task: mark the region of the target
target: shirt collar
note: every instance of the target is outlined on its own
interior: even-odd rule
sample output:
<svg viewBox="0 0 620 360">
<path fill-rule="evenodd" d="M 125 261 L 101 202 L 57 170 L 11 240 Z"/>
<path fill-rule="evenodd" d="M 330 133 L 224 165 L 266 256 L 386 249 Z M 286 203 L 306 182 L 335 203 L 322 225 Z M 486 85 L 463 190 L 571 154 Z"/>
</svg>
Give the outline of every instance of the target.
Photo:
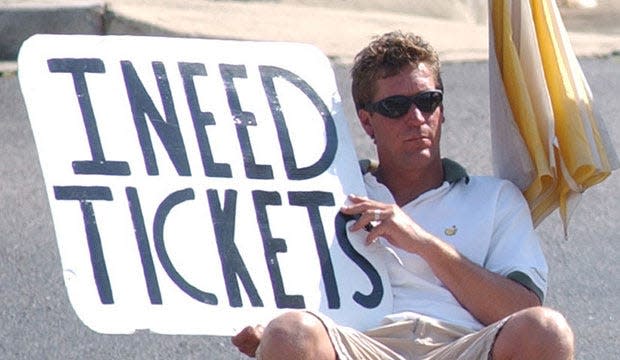
<svg viewBox="0 0 620 360">
<path fill-rule="evenodd" d="M 466 184 L 469 182 L 469 176 L 464 168 L 457 162 L 447 158 L 442 158 L 442 164 L 444 175 L 444 181 L 448 182 L 451 185 L 456 183 L 464 179 Z M 359 161 L 360 171 L 364 174 L 375 171 L 378 166 L 378 162 L 371 160 L 367 159 L 363 159 Z"/>
<path fill-rule="evenodd" d="M 469 176 L 464 168 L 459 164 L 457 162 L 447 158 L 443 158 L 442 163 L 444 175 L 444 181 L 445 181 L 452 185 L 464 179 L 466 184 L 469 183 Z"/>
</svg>

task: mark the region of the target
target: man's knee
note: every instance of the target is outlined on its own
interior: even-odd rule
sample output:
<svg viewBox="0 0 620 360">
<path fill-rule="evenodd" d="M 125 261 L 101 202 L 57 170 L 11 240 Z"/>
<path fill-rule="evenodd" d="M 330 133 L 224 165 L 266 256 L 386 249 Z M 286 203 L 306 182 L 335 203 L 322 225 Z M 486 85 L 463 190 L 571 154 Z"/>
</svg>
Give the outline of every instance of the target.
<svg viewBox="0 0 620 360">
<path fill-rule="evenodd" d="M 331 344 L 331 341 L 323 324 L 317 317 L 309 313 L 301 311 L 292 311 L 283 314 L 272 320 L 264 330 L 259 351 L 262 359 L 335 359 L 335 353 Z"/>
<path fill-rule="evenodd" d="M 534 307 L 519 312 L 513 315 L 498 335 L 493 352 L 497 359 L 506 358 L 527 358 L 533 354 L 539 359 L 569 359 L 573 357 L 574 349 L 574 339 L 572 330 L 563 315 L 551 309 L 542 307 Z"/>
<path fill-rule="evenodd" d="M 572 355 L 574 348 L 574 336 L 571 328 L 564 316 L 558 312 L 548 308 L 539 307 L 532 310 L 533 323 L 538 334 L 540 334 L 547 343 L 553 344 L 564 353 L 569 353 Z"/>
</svg>

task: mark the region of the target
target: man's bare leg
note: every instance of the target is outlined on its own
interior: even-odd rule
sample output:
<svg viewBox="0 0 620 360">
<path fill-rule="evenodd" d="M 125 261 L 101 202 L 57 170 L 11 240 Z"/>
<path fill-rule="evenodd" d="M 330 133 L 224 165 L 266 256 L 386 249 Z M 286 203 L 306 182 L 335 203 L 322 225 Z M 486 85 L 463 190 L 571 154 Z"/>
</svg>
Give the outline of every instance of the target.
<svg viewBox="0 0 620 360">
<path fill-rule="evenodd" d="M 266 328 L 259 326 L 248 326 L 232 338 L 232 343 L 243 353 L 254 358 L 260 345 L 260 357 L 267 360 L 290 359 L 316 359 L 333 360 L 338 359 L 323 323 L 315 316 L 306 312 L 288 312 L 272 320 Z"/>
<path fill-rule="evenodd" d="M 338 359 L 326 329 L 321 321 L 316 317 L 310 313 L 299 311 L 288 312 L 272 320 L 264 330 L 260 343 L 260 354 L 262 359 L 269 360 L 289 359 L 308 360 L 333 360 Z"/>
<path fill-rule="evenodd" d="M 504 326 L 498 335 L 493 348 L 492 353 L 494 360 L 515 359 L 538 359 L 542 360 L 573 359 L 574 355 L 574 339 L 572 331 L 564 317 L 556 311 L 542 307 L 535 307 L 516 312 Z"/>
</svg>

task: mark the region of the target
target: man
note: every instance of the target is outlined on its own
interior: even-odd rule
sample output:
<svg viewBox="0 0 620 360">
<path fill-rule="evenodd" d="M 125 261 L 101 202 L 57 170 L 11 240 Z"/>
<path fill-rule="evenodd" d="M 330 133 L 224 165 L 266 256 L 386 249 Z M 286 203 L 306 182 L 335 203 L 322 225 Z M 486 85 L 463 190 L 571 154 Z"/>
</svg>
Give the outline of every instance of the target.
<svg viewBox="0 0 620 360">
<path fill-rule="evenodd" d="M 233 342 L 243 353 L 265 359 L 523 359 L 569 359 L 573 357 L 573 336 L 569 326 L 560 314 L 541 306 L 546 286 L 547 266 L 531 223 L 528 207 L 519 191 L 509 182 L 489 177 L 469 177 L 457 163 L 440 158 L 441 127 L 444 120 L 443 93 L 439 62 L 436 52 L 417 35 L 393 32 L 376 39 L 357 55 L 352 71 L 352 92 L 361 125 L 376 145 L 379 163 L 375 170 L 364 175 L 368 198 L 352 195 L 341 211 L 348 215 L 361 215 L 349 230 L 362 232 L 369 223 L 375 225 L 367 234 L 367 244 L 380 243 L 384 251 L 394 298 L 394 310 L 379 327 L 363 333 L 337 325 L 323 315 L 306 312 L 290 312 L 277 317 L 266 327 L 248 327 L 233 338 Z"/>
</svg>

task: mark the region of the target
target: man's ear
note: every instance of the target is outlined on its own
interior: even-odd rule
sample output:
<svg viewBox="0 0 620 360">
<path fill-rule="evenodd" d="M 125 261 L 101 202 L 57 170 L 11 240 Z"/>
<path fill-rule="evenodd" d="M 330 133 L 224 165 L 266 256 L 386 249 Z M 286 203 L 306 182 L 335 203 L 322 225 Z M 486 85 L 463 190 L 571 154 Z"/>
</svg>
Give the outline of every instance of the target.
<svg viewBox="0 0 620 360">
<path fill-rule="evenodd" d="M 370 121 L 370 119 L 371 115 L 369 111 L 363 109 L 359 109 L 358 112 L 358 116 L 361 125 L 364 130 L 370 137 L 374 139 L 374 130 Z"/>
</svg>

